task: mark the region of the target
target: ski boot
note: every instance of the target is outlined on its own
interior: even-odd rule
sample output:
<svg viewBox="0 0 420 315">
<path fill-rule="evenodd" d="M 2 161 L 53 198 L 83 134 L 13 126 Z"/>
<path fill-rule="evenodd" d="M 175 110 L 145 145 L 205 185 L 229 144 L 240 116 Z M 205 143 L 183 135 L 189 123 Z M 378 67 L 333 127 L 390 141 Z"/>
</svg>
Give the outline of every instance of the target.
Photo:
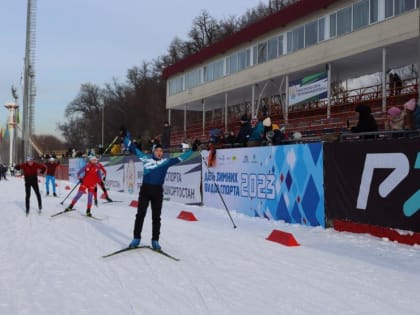
<svg viewBox="0 0 420 315">
<path fill-rule="evenodd" d="M 152 240 L 152 246 L 153 250 L 161 250 L 161 247 L 158 241 L 159 240 Z"/>
<path fill-rule="evenodd" d="M 74 206 L 70 205 L 63 211 L 66 212 L 71 211 L 73 207 Z"/>
<path fill-rule="evenodd" d="M 128 247 L 131 248 L 135 248 L 139 246 L 141 238 L 134 238 L 131 242 Z"/>
<path fill-rule="evenodd" d="M 92 217 L 91 211 L 90 208 L 87 208 L 86 212 L 86 216 L 91 217 Z"/>
</svg>

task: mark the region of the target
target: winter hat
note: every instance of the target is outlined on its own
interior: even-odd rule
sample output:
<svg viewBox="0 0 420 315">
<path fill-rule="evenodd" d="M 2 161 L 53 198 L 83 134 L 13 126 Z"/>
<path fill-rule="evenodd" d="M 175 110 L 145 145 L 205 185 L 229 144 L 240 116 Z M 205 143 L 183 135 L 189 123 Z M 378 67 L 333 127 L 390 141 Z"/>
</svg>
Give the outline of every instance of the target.
<svg viewBox="0 0 420 315">
<path fill-rule="evenodd" d="M 275 124 L 272 124 L 272 130 L 280 130 L 280 129 L 279 125 Z"/>
<path fill-rule="evenodd" d="M 34 161 L 34 158 L 32 156 L 28 156 L 26 160 L 27 161 Z"/>
<path fill-rule="evenodd" d="M 56 160 L 52 157 L 50 158 L 49 159 L 50 162 L 52 162 Z"/>
<path fill-rule="evenodd" d="M 293 139 L 297 140 L 302 139 L 302 134 L 298 131 L 297 131 L 293 133 Z"/>
<path fill-rule="evenodd" d="M 392 107 L 388 110 L 388 114 L 392 117 L 398 116 L 401 112 L 402 111 L 398 108 L 396 107 Z"/>
<path fill-rule="evenodd" d="M 414 98 L 411 99 L 404 104 L 404 108 L 411 111 L 415 111 L 414 110 L 416 106 L 416 103 Z"/>
<path fill-rule="evenodd" d="M 91 161 L 96 160 L 97 161 L 98 160 L 96 156 L 94 155 L 90 156 L 89 159 Z"/>
<path fill-rule="evenodd" d="M 245 114 L 241 116 L 240 121 L 243 122 L 249 122 L 249 119 L 247 115 Z"/>
<path fill-rule="evenodd" d="M 163 146 L 160 144 L 156 144 L 153 149 L 153 151 L 154 151 L 159 148 L 163 149 Z"/>
<path fill-rule="evenodd" d="M 356 106 L 355 111 L 362 115 L 369 115 L 371 113 L 371 109 L 370 106 L 362 104 L 360 104 Z"/>
<path fill-rule="evenodd" d="M 263 126 L 266 127 L 270 127 L 271 125 L 271 119 L 272 118 L 268 117 L 264 119 L 263 122 Z"/>
</svg>

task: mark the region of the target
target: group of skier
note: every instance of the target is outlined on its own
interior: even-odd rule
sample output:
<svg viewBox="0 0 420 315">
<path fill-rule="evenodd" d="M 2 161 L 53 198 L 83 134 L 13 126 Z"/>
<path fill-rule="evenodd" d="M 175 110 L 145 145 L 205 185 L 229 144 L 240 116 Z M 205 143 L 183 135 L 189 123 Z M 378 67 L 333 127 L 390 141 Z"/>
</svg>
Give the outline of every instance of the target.
<svg viewBox="0 0 420 315">
<path fill-rule="evenodd" d="M 139 247 L 141 240 L 141 234 L 145 217 L 149 204 L 151 204 L 152 218 L 152 237 L 151 244 L 153 249 L 158 250 L 162 250 L 159 241 L 161 222 L 161 214 L 163 199 L 163 184 L 168 168 L 178 163 L 187 159 L 193 152 L 188 150 L 178 157 L 174 158 L 168 158 L 164 157 L 163 145 L 157 144 L 151 154 L 147 154 L 135 147 L 131 151 L 142 161 L 144 168 L 144 172 L 142 184 L 139 192 L 137 213 L 135 219 L 133 235 L 133 240 L 128 244 L 130 248 Z M 112 202 L 108 195 L 104 182 L 106 178 L 106 170 L 95 155 L 91 155 L 89 159 L 88 163 L 77 172 L 79 189 L 76 195 L 68 206 L 63 212 L 72 211 L 75 205 L 82 195 L 87 191 L 88 195 L 86 215 L 92 217 L 91 210 L 93 200 L 97 206 L 97 185 L 100 185 L 108 202 Z M 56 196 L 54 175 L 57 164 L 52 161 L 46 165 L 35 162 L 32 157 L 28 157 L 27 162 L 16 165 L 16 169 L 23 171 L 24 175 L 26 197 L 25 195 L 26 214 L 29 213 L 30 192 L 32 187 L 36 195 L 38 202 L 39 212 L 42 208 L 42 202 L 39 190 L 37 176 L 39 171 L 42 175 L 47 171 L 47 178 L 46 185 L 51 181 L 53 185 L 53 195 Z M 49 190 L 47 185 L 47 196 L 49 194 Z"/>
</svg>

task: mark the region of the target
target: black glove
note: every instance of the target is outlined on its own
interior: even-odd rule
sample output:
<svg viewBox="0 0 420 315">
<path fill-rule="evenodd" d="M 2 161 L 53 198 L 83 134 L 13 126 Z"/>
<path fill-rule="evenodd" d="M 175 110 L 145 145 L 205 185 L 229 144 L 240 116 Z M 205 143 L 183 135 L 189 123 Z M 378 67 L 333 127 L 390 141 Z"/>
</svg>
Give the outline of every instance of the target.
<svg viewBox="0 0 420 315">
<path fill-rule="evenodd" d="M 106 181 L 106 177 L 104 176 L 102 180 L 103 180 L 104 183 Z"/>
<path fill-rule="evenodd" d="M 80 177 L 79 180 L 80 184 L 84 183 L 83 182 L 83 178 Z"/>
</svg>

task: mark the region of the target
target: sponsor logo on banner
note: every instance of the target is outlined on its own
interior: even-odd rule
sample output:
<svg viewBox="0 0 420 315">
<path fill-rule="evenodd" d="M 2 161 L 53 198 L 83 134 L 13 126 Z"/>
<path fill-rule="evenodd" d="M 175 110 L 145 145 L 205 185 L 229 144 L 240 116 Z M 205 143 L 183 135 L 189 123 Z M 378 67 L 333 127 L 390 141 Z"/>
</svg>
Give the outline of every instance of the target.
<svg viewBox="0 0 420 315">
<path fill-rule="evenodd" d="M 386 198 L 409 174 L 410 168 L 408 157 L 403 153 L 380 153 L 376 154 L 366 154 L 365 162 L 362 174 L 356 208 L 366 210 L 371 189 L 371 184 L 375 169 L 392 169 L 392 172 L 379 184 L 378 189 L 379 194 L 382 198 Z M 420 190 L 418 190 L 406 200 L 402 208 L 405 216 L 411 216 L 417 212 L 420 208 Z M 420 153 L 418 153 L 414 169 L 420 169 Z"/>
<path fill-rule="evenodd" d="M 324 145 L 326 168 L 325 166 L 326 217 L 330 220 L 348 220 L 354 222 L 385 227 L 389 227 L 420 232 L 420 153 L 418 149 L 418 139 L 398 139 L 399 140 L 357 142 L 349 143 L 330 143 Z"/>
</svg>

